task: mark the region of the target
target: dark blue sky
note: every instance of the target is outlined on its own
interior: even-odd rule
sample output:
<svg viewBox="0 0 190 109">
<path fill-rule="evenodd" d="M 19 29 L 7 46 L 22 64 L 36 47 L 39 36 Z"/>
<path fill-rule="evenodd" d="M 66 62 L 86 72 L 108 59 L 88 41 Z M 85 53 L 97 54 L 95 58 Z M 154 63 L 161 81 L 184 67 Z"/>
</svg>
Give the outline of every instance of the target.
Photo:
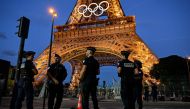
<svg viewBox="0 0 190 109">
<path fill-rule="evenodd" d="M 184 57 L 190 55 L 190 50 L 189 46 L 190 40 L 190 0 L 120 0 L 124 11 L 127 16 L 133 15 L 136 16 L 136 32 L 156 55 L 160 58 L 161 57 L 165 57 L 171 55 L 178 55 Z M 77 0 L 1 0 L 0 3 L 0 58 L 6 60 L 11 61 L 11 65 L 16 65 L 17 57 L 19 47 L 20 39 L 14 34 L 18 29 L 15 27 L 19 24 L 16 20 L 22 16 L 28 17 L 31 21 L 28 39 L 26 40 L 25 45 L 25 50 L 32 50 L 36 51 L 36 57 L 48 46 L 49 42 L 51 26 L 51 16 L 48 12 L 48 7 L 54 7 L 58 13 L 58 16 L 55 20 L 55 25 L 63 25 L 67 20 Z M 105 73 L 106 72 L 117 71 L 112 67 L 103 67 Z"/>
</svg>

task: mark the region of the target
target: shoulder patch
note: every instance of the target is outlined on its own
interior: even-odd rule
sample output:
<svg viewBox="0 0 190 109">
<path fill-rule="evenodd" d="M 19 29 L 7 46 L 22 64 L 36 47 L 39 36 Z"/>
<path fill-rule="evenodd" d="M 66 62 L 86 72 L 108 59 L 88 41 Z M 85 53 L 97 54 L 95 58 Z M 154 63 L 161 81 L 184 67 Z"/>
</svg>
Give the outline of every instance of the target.
<svg viewBox="0 0 190 109">
<path fill-rule="evenodd" d="M 83 63 L 85 63 L 85 60 L 83 60 Z"/>
<path fill-rule="evenodd" d="M 46 69 L 49 70 L 51 68 L 49 67 Z"/>
<path fill-rule="evenodd" d="M 22 63 L 21 66 L 21 68 L 25 68 L 25 63 Z"/>
<path fill-rule="evenodd" d="M 119 66 L 120 64 L 118 61 L 117 65 Z"/>
</svg>

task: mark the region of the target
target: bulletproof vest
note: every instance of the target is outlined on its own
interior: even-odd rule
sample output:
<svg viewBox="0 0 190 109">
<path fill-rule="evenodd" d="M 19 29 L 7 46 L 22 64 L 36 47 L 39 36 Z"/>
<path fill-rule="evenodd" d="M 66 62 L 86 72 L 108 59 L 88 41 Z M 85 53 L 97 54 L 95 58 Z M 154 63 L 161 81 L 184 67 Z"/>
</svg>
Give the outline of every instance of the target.
<svg viewBox="0 0 190 109">
<path fill-rule="evenodd" d="M 54 78 L 55 78 L 60 82 L 64 80 L 67 74 L 66 71 L 65 67 L 61 64 L 55 63 L 51 65 L 49 71 Z"/>
<path fill-rule="evenodd" d="M 133 80 L 134 78 L 134 71 L 135 67 L 134 63 L 128 60 L 123 60 L 119 63 L 122 65 L 120 65 L 122 68 L 121 75 L 121 79 L 129 80 Z"/>
<path fill-rule="evenodd" d="M 93 58 L 95 57 L 92 56 L 91 57 L 85 58 L 84 62 L 83 60 L 83 65 L 86 65 L 87 66 L 86 71 L 84 75 L 84 80 L 87 81 L 96 81 L 96 76 L 98 73 L 99 68 L 99 64 L 97 60 Z"/>
<path fill-rule="evenodd" d="M 33 74 L 32 70 L 33 64 L 31 61 L 25 61 L 27 62 L 23 62 L 21 65 L 20 74 L 21 77 L 24 76 L 31 78 L 33 78 L 32 72 Z"/>
</svg>

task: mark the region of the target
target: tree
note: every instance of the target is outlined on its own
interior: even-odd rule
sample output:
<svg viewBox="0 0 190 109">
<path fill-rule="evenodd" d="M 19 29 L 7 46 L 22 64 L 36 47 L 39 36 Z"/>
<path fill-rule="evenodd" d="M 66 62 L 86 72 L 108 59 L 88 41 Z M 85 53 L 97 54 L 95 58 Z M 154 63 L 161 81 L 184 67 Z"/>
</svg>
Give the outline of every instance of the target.
<svg viewBox="0 0 190 109">
<path fill-rule="evenodd" d="M 183 87 L 181 86 L 186 86 L 187 89 L 188 87 L 188 75 L 187 60 L 183 58 L 176 55 L 172 55 L 164 58 L 160 58 L 160 62 L 159 63 L 154 65 L 152 70 L 151 71 L 151 76 L 155 77 L 155 78 L 160 80 L 161 84 L 165 84 L 167 89 L 171 91 L 182 90 Z"/>
</svg>

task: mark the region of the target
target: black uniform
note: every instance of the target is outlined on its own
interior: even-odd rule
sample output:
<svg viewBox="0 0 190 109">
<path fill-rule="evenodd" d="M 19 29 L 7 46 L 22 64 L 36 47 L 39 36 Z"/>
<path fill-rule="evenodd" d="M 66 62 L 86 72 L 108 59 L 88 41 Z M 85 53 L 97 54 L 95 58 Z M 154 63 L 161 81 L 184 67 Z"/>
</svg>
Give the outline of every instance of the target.
<svg viewBox="0 0 190 109">
<path fill-rule="evenodd" d="M 143 87 L 142 83 L 143 77 L 143 73 L 141 69 L 138 69 L 138 74 L 135 74 L 135 96 L 134 94 L 135 99 L 133 100 L 137 101 L 138 105 L 139 105 L 139 109 L 142 109 L 142 104 L 143 106 L 142 101 L 142 91 Z"/>
<path fill-rule="evenodd" d="M 21 109 L 22 105 L 23 97 L 26 96 L 26 99 L 27 109 L 33 109 L 33 85 L 32 83 L 34 79 L 33 76 L 34 78 L 34 72 L 31 70 L 36 69 L 32 61 L 30 60 L 25 60 L 27 61 L 21 64 L 21 68 L 20 79 L 19 79 L 17 84 L 18 88 L 18 92 L 16 101 L 15 105 L 15 109 Z"/>
<path fill-rule="evenodd" d="M 49 80 L 48 85 L 49 90 L 48 105 L 48 109 L 59 109 L 61 105 L 63 94 L 63 85 L 62 83 L 65 79 L 67 75 L 67 72 L 65 68 L 62 64 L 58 63 L 53 63 L 55 64 L 52 64 L 48 70 L 48 74 L 49 72 L 57 81 L 58 79 L 59 84 L 58 85 L 54 84 L 55 83 L 51 80 Z M 56 96 L 56 102 L 54 106 L 54 103 L 55 98 Z"/>
<path fill-rule="evenodd" d="M 134 96 L 134 71 L 135 67 L 134 63 L 128 60 L 129 59 L 125 59 L 119 62 L 118 63 L 118 67 L 121 67 L 122 71 L 121 69 L 121 73 L 119 73 L 119 75 L 121 78 L 121 95 L 122 101 L 124 105 L 124 109 L 135 109 Z"/>
<path fill-rule="evenodd" d="M 97 94 L 96 96 L 98 81 L 96 77 L 99 73 L 99 64 L 97 60 L 92 56 L 89 57 L 85 58 L 84 62 L 83 60 L 83 65 L 86 65 L 87 66 L 86 71 L 83 78 L 82 79 L 80 83 L 81 87 L 82 103 L 82 108 L 85 109 L 89 109 L 89 95 L 90 93 L 92 98 L 94 109 L 99 109 L 98 107 Z"/>
</svg>

